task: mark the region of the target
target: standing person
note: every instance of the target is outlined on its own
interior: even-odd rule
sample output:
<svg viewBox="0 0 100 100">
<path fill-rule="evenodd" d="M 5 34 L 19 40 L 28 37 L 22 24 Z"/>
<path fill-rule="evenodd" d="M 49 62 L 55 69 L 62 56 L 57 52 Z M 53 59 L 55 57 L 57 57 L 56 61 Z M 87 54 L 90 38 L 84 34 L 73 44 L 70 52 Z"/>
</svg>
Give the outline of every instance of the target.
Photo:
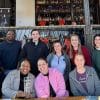
<svg viewBox="0 0 100 100">
<path fill-rule="evenodd" d="M 17 68 L 18 59 L 20 54 L 21 48 L 21 43 L 19 41 L 15 40 L 15 35 L 14 31 L 8 31 L 6 35 L 6 40 L 4 40 L 4 41 L 0 43 L 0 68 L 1 66 L 3 70 L 5 75 L 7 75 L 9 71 L 10 71 Z"/>
<path fill-rule="evenodd" d="M 42 58 L 40 58 L 37 63 L 38 65 L 38 69 L 40 72 L 40 73 L 37 77 L 35 81 L 35 86 L 36 92 L 38 97 L 45 98 L 47 98 L 51 96 L 51 97 L 55 97 L 55 96 L 57 97 L 68 96 L 68 91 L 66 91 L 66 89 L 64 79 L 62 74 L 57 70 L 53 68 L 48 68 L 48 64 L 46 60 Z"/>
<path fill-rule="evenodd" d="M 78 96 L 99 96 L 100 94 L 100 81 L 97 75 L 95 69 L 94 71 L 93 67 L 89 67 L 84 65 L 85 64 L 85 60 L 84 55 L 80 54 L 76 54 L 75 57 L 74 61 L 76 66 L 76 67 L 71 73 L 70 71 L 69 77 L 71 90 L 73 94 L 73 95 Z"/>
<path fill-rule="evenodd" d="M 2 94 L 1 90 L 2 86 L 2 83 L 5 77 L 5 76 L 2 69 L 0 67 L 0 98 L 2 98 Z"/>
<path fill-rule="evenodd" d="M 100 79 L 100 34 L 96 34 L 94 37 L 93 41 L 94 45 L 94 49 L 92 53 L 93 66 L 95 69 Z"/>
<path fill-rule="evenodd" d="M 91 66 L 92 65 L 90 53 L 89 51 L 85 46 L 81 45 L 81 44 L 80 40 L 77 34 L 71 34 L 70 39 L 71 44 L 70 42 L 70 48 L 68 52 L 68 54 L 71 60 L 72 68 L 73 70 L 75 66 L 74 61 L 75 55 L 78 53 L 82 53 L 84 55 L 85 61 L 85 65 L 87 65 Z"/>
<path fill-rule="evenodd" d="M 34 77 L 33 74 L 30 73 L 31 68 L 31 64 L 29 60 L 28 59 L 24 59 L 20 61 L 18 67 L 18 69 L 16 69 L 8 73 L 8 74 L 4 80 L 2 87 L 2 91 L 4 99 L 5 98 L 30 98 L 35 97 L 34 81 Z M 29 79 L 30 80 L 26 81 L 30 83 L 25 83 L 25 79 Z M 27 92 L 26 89 L 25 84 L 27 84 Z"/>
<path fill-rule="evenodd" d="M 54 51 L 48 55 L 47 60 L 50 67 L 55 68 L 63 74 L 66 84 L 67 85 L 68 84 L 69 72 L 71 71 L 71 67 L 70 60 L 68 56 L 63 50 L 62 46 L 59 40 L 55 40 L 57 41 L 54 41 L 53 45 L 53 49 Z M 68 86 L 67 87 L 68 89 Z"/>
<path fill-rule="evenodd" d="M 28 43 L 25 44 L 22 51 L 21 56 L 21 58 L 27 58 L 31 61 L 32 65 L 32 69 L 31 72 L 36 76 L 37 76 L 39 72 L 37 66 L 37 60 L 42 57 L 45 58 L 47 57 L 49 52 L 48 48 L 46 44 L 40 40 L 40 35 L 38 30 L 32 30 L 31 34 L 32 36 L 32 40 Z"/>
</svg>

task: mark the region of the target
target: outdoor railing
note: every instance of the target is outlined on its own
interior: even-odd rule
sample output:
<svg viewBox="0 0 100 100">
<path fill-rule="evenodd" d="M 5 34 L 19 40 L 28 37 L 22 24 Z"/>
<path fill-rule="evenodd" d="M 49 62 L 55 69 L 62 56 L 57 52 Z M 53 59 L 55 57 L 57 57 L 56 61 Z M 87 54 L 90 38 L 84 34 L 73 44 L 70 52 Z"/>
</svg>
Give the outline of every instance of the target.
<svg viewBox="0 0 100 100">
<path fill-rule="evenodd" d="M 92 45 L 93 36 L 96 34 L 100 34 L 100 25 L 92 25 L 90 26 L 91 30 L 91 33 L 90 34 L 86 34 L 85 30 L 86 26 L 84 25 L 66 25 L 62 26 L 33 26 L 35 27 L 31 26 L 29 26 L 25 27 L 27 26 L 13 27 L 0 27 L 0 36 L 1 38 L 5 37 L 5 33 L 6 34 L 8 30 L 14 30 L 16 34 L 16 39 L 20 41 L 26 40 L 30 38 L 31 36 L 31 31 L 34 29 L 36 29 L 40 31 L 41 38 L 42 36 L 43 38 L 46 37 L 48 38 L 49 36 L 52 40 L 52 38 L 56 38 L 60 39 L 63 44 L 64 40 L 64 37 L 69 36 L 69 34 L 73 33 L 77 33 L 81 36 L 80 37 L 84 38 L 85 43 L 84 41 L 83 45 L 84 44 L 89 48 L 91 49 Z"/>
</svg>

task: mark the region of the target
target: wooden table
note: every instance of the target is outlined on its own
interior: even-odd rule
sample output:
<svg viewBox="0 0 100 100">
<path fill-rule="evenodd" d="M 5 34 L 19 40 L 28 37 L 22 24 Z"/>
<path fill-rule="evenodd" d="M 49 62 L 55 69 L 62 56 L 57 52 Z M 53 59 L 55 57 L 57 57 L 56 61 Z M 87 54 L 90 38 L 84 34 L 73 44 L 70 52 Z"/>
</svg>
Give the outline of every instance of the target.
<svg viewBox="0 0 100 100">
<path fill-rule="evenodd" d="M 88 97 L 82 96 L 75 96 L 71 97 L 56 97 L 52 98 L 54 97 L 46 98 L 39 98 L 25 99 L 11 99 L 14 100 L 100 100 L 100 96 L 86 96 Z"/>
<path fill-rule="evenodd" d="M 86 100 L 86 98 L 81 96 L 77 96 L 75 97 L 63 97 L 59 98 L 61 97 L 57 98 L 58 97 L 52 98 L 53 97 L 47 98 L 37 98 L 32 100 Z"/>
</svg>

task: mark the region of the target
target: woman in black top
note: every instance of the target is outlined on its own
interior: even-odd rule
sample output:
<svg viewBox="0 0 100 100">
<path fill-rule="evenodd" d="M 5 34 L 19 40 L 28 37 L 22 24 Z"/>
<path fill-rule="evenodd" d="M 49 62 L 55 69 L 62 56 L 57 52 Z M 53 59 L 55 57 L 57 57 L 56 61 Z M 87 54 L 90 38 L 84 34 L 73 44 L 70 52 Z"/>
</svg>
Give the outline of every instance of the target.
<svg viewBox="0 0 100 100">
<path fill-rule="evenodd" d="M 34 76 L 30 73 L 31 67 L 30 63 L 28 59 L 26 59 L 22 60 L 19 64 L 19 69 L 14 70 L 10 72 L 9 72 L 4 81 L 2 87 L 2 92 L 4 96 L 4 97 L 9 98 L 20 98 L 18 97 L 25 98 L 31 98 L 35 96 L 34 85 Z"/>
</svg>

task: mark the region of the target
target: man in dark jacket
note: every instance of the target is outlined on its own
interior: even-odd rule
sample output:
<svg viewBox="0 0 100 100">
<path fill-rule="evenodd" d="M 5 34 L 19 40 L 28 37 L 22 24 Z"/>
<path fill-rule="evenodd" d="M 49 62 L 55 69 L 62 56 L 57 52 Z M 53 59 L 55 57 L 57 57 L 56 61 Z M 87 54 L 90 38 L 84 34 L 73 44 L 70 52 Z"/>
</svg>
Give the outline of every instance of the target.
<svg viewBox="0 0 100 100">
<path fill-rule="evenodd" d="M 31 72 L 36 76 L 37 76 L 39 72 L 37 66 L 37 60 L 40 58 L 46 58 L 47 57 L 49 53 L 48 48 L 46 44 L 40 40 L 40 35 L 38 30 L 32 30 L 31 34 L 32 36 L 31 35 L 32 39 L 32 40 L 24 45 L 23 49 L 21 53 L 21 58 L 27 58 L 31 61 L 32 65 Z"/>
<path fill-rule="evenodd" d="M 4 41 L 0 43 L 0 68 L 2 68 L 4 72 L 5 75 L 8 74 L 9 71 L 17 68 L 18 58 L 20 54 L 21 48 L 21 43 L 19 41 L 15 40 L 15 35 L 14 31 L 8 31 L 6 35 L 6 39 Z"/>
<path fill-rule="evenodd" d="M 2 83 L 4 78 L 8 73 L 10 71 L 17 68 L 18 59 L 20 54 L 21 48 L 21 43 L 20 42 L 15 40 L 15 35 L 14 31 L 8 31 L 6 35 L 6 39 L 4 41 L 0 43 L 0 98 L 2 95 L 1 91 Z"/>
</svg>

